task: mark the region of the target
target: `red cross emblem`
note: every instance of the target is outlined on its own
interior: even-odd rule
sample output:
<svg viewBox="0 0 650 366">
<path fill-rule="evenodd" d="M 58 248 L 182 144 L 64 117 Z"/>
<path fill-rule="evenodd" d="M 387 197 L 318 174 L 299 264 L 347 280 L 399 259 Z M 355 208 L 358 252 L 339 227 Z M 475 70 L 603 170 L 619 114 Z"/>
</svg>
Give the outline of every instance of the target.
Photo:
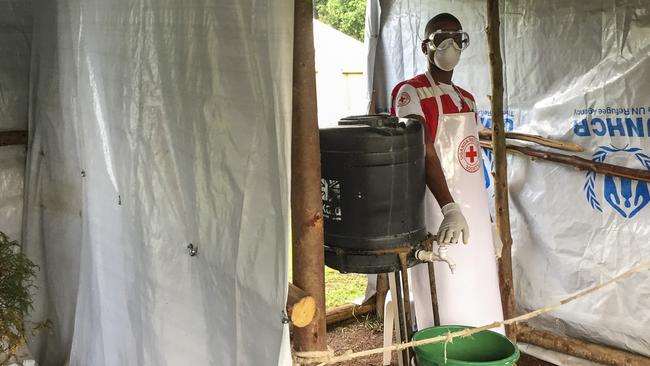
<svg viewBox="0 0 650 366">
<path fill-rule="evenodd" d="M 475 158 L 479 155 L 478 154 L 474 149 L 474 147 L 472 144 L 469 149 L 465 154 L 466 157 L 470 159 L 470 163 L 474 163 Z"/>
<path fill-rule="evenodd" d="M 404 92 L 402 92 L 399 96 L 397 100 L 397 106 L 400 107 L 404 106 L 410 103 L 411 98 L 410 97 L 408 93 Z"/>
<path fill-rule="evenodd" d="M 470 173 L 474 173 L 478 171 L 480 166 L 479 151 L 478 139 L 474 136 L 467 136 L 461 141 L 459 145 L 457 154 L 458 160 L 460 164 L 466 171 Z"/>
</svg>

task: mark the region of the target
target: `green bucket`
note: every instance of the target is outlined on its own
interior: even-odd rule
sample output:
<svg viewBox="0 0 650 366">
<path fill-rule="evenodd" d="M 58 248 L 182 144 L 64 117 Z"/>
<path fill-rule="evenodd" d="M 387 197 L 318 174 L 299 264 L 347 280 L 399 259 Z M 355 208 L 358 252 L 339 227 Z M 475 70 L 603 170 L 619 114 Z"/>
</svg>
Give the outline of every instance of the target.
<svg viewBox="0 0 650 366">
<path fill-rule="evenodd" d="M 520 356 L 519 350 L 507 337 L 495 332 L 487 330 L 469 336 L 456 338 L 446 346 L 446 354 L 447 358 L 445 363 L 445 341 L 415 347 L 415 353 L 419 366 L 440 366 L 444 365 L 455 366 L 493 366 L 514 365 Z M 423 340 L 467 329 L 473 327 L 447 325 L 423 329 L 414 334 L 413 340 Z"/>
</svg>

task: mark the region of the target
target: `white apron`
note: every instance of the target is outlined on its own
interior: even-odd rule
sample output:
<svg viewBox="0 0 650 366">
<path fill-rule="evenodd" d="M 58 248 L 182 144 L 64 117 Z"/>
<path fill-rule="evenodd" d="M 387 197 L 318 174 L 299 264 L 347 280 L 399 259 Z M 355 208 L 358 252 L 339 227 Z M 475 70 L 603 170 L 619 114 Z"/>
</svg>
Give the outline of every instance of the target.
<svg viewBox="0 0 650 366">
<path fill-rule="evenodd" d="M 449 246 L 448 255 L 458 264 L 453 275 L 445 262 L 435 262 L 434 266 L 439 312 L 441 325 L 458 325 L 479 326 L 503 319 L 498 278 L 498 268 L 492 241 L 492 232 L 478 139 L 478 129 L 474 111 L 466 113 L 443 114 L 442 104 L 439 96 L 435 96 L 439 113 L 438 129 L 434 145 L 444 172 L 449 189 L 455 202 L 458 203 L 468 223 L 470 234 L 469 242 L 465 245 L 461 243 Z M 410 270 L 418 329 L 423 329 L 434 325 L 427 264 L 420 264 Z M 435 234 L 443 218 L 440 207 L 428 188 L 425 197 L 425 218 L 428 231 Z M 430 79 L 431 85 L 440 89 L 438 85 Z M 460 92 L 463 102 L 471 106 Z M 504 333 L 503 327 L 496 331 Z M 444 94 L 441 89 L 439 94 Z"/>
</svg>

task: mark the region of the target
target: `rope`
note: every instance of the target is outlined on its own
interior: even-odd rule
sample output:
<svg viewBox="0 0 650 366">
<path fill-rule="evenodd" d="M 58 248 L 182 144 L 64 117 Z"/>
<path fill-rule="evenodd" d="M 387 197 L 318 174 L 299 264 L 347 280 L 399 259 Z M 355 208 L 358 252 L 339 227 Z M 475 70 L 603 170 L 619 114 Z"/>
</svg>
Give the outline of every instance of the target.
<svg viewBox="0 0 650 366">
<path fill-rule="evenodd" d="M 354 353 L 350 350 L 341 355 L 333 356 L 333 352 L 329 351 L 313 352 L 300 352 L 302 356 L 299 363 L 295 357 L 294 361 L 298 365 L 304 365 L 318 363 L 318 366 L 322 366 L 337 363 L 381 353 L 388 351 L 399 351 L 408 348 L 445 341 L 450 342 L 455 338 L 469 336 L 486 330 L 527 320 L 549 312 L 561 306 L 597 291 L 607 286 L 623 280 L 631 276 L 636 273 L 650 269 L 650 260 L 645 260 L 623 273 L 607 281 L 581 291 L 559 302 L 531 312 L 503 321 L 497 321 L 480 327 L 467 329 L 432 338 L 393 345 L 385 347 L 366 350 Z M 304 354 L 317 353 L 320 358 L 316 359 Z"/>
<path fill-rule="evenodd" d="M 314 351 L 294 352 L 293 357 L 294 365 L 298 365 L 314 363 L 319 362 L 327 362 L 335 356 L 334 351 L 329 348 L 325 351 Z M 348 351 L 347 353 L 352 353 L 352 351 Z"/>
</svg>

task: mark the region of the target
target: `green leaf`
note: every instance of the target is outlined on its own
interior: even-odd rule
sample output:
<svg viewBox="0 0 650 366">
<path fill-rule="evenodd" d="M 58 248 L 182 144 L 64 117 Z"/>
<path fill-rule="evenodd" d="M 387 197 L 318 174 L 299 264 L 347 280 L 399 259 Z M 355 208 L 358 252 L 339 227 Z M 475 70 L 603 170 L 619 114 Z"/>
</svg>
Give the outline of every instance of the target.
<svg viewBox="0 0 650 366">
<path fill-rule="evenodd" d="M 32 291 L 35 287 L 34 280 L 38 267 L 21 252 L 19 244 L 15 241 L 11 241 L 6 234 L 0 232 L 0 354 L 12 355 L 25 341 L 25 335 L 24 318 L 33 307 Z"/>
<path fill-rule="evenodd" d="M 365 14 L 366 4 L 366 0 L 314 0 L 315 18 L 352 37 L 360 41 L 364 41 Z"/>
</svg>

